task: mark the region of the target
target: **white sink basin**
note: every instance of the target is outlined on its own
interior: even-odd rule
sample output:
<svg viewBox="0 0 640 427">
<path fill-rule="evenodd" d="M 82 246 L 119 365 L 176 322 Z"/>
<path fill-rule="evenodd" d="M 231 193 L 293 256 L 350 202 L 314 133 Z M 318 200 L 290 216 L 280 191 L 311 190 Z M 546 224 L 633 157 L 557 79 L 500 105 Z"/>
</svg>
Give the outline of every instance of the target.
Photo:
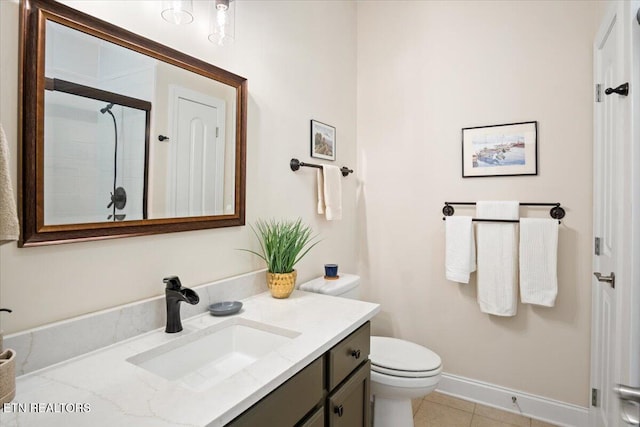
<svg viewBox="0 0 640 427">
<path fill-rule="evenodd" d="M 195 332 L 131 357 L 127 361 L 171 381 L 177 381 L 188 387 L 197 391 L 205 390 L 238 372 L 279 347 L 289 342 L 301 333 L 245 319 L 236 317 L 202 330 Z"/>
</svg>

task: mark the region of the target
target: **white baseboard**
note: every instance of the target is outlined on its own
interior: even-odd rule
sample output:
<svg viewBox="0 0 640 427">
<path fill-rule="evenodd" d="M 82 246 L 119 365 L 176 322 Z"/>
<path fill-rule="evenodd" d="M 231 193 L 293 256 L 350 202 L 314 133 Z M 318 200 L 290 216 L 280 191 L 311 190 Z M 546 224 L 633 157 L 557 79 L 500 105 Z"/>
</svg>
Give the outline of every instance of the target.
<svg viewBox="0 0 640 427">
<path fill-rule="evenodd" d="M 529 417 L 564 427 L 582 427 L 588 425 L 588 408 L 583 407 L 495 385 L 451 374 L 443 373 L 437 391 L 449 395 Z M 517 403 L 512 400 L 515 395 Z"/>
</svg>

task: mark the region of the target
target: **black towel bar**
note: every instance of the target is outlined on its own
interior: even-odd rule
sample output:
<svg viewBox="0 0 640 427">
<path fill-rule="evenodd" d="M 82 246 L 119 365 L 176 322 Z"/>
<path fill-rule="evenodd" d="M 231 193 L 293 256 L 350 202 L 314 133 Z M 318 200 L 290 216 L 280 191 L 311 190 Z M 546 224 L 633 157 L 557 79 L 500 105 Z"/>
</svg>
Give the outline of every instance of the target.
<svg viewBox="0 0 640 427">
<path fill-rule="evenodd" d="M 566 213 L 559 202 L 551 203 L 525 202 L 519 202 L 520 206 L 553 206 L 549 213 L 551 217 L 558 220 L 559 224 L 561 219 L 565 216 Z M 445 216 L 442 220 L 446 220 L 446 216 L 451 216 L 456 212 L 452 205 L 476 205 L 476 202 L 445 202 L 442 212 Z M 477 222 L 494 222 L 515 223 L 519 223 L 519 220 L 511 219 L 495 219 L 473 218 L 472 221 Z"/>
<path fill-rule="evenodd" d="M 321 169 L 322 165 L 308 163 L 300 162 L 297 158 L 292 158 L 290 162 L 290 167 L 292 171 L 296 171 L 300 169 L 300 167 L 309 167 Z M 344 177 L 345 177 L 354 172 L 353 170 L 345 166 L 344 166 L 339 169 Z"/>
</svg>

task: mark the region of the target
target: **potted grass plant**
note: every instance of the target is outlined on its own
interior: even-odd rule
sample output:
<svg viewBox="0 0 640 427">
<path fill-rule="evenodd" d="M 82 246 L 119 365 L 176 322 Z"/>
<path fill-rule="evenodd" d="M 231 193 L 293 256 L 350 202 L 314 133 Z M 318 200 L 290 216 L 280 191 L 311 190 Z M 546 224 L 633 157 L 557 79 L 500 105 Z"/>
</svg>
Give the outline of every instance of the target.
<svg viewBox="0 0 640 427">
<path fill-rule="evenodd" d="M 243 249 L 262 258 L 267 263 L 267 283 L 273 298 L 287 298 L 294 291 L 297 275 L 294 267 L 319 241 L 315 240 L 318 235 L 313 235 L 312 229 L 299 218 L 295 220 L 257 220 L 255 226 L 251 227 L 260 244 L 260 252 Z"/>
</svg>

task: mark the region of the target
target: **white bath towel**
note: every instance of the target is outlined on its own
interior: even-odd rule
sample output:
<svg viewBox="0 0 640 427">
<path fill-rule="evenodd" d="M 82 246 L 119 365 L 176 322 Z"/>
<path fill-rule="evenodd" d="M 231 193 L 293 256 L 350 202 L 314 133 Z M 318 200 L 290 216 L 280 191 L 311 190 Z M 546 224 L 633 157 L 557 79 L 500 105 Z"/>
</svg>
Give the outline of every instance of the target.
<svg viewBox="0 0 640 427">
<path fill-rule="evenodd" d="M 0 126 L 0 244 L 10 241 L 16 241 L 19 237 L 19 224 L 17 214 L 16 203 L 9 170 L 9 149 L 5 134 L 1 124 Z"/>
<path fill-rule="evenodd" d="M 317 171 L 317 214 L 325 214 L 324 188 L 324 178 L 323 169 L 319 168 Z"/>
<path fill-rule="evenodd" d="M 477 226 L 477 296 L 481 311 L 485 313 L 501 316 L 514 316 L 517 311 L 517 223 L 479 222 Z M 477 203 L 476 215 L 479 218 L 502 219 L 519 219 L 519 202 L 515 201 L 493 202 L 481 202 Z"/>
<path fill-rule="evenodd" d="M 476 270 L 476 252 L 472 218 L 469 216 L 451 216 L 446 219 L 446 279 L 461 283 L 468 283 L 469 279 L 470 273 Z"/>
<path fill-rule="evenodd" d="M 325 214 L 327 220 L 340 220 L 342 217 L 342 208 L 341 171 L 337 166 L 327 165 L 323 165 L 322 170 L 318 170 L 317 176 L 318 180 L 318 214 Z"/>
<path fill-rule="evenodd" d="M 520 222 L 520 293 L 522 302 L 550 307 L 554 306 L 558 288 L 557 271 L 558 223 L 556 219 L 522 218 Z"/>
</svg>

